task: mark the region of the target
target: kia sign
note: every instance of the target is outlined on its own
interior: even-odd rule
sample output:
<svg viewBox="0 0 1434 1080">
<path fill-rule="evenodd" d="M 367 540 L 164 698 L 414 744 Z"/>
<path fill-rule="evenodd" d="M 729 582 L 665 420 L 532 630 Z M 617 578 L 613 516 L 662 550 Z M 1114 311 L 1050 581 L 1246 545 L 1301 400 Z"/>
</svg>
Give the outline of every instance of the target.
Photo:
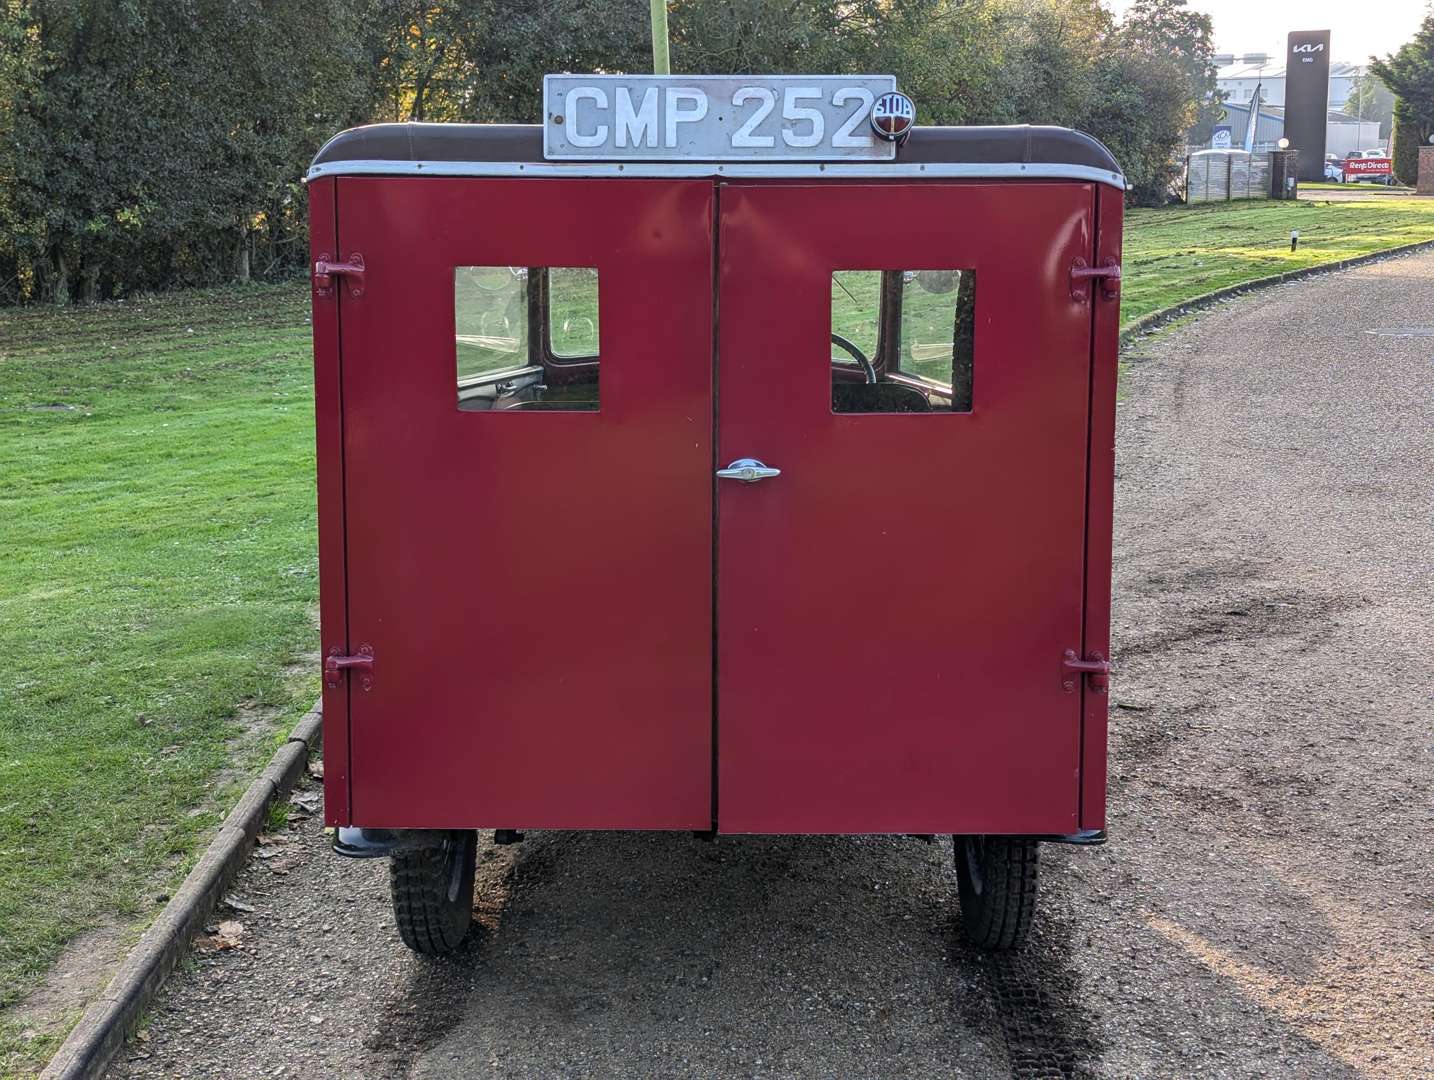
<svg viewBox="0 0 1434 1080">
<path fill-rule="evenodd" d="M 1298 165 L 1300 180 L 1321 181 L 1326 148 L 1326 134 L 1330 56 L 1330 31 L 1292 31 L 1288 37 L 1284 133 L 1293 148 L 1299 151 Z"/>
<path fill-rule="evenodd" d="M 1343 164 L 1343 169 L 1346 180 L 1355 180 L 1372 177 L 1389 177 L 1392 173 L 1392 158 L 1353 158 L 1345 160 Z"/>
</svg>

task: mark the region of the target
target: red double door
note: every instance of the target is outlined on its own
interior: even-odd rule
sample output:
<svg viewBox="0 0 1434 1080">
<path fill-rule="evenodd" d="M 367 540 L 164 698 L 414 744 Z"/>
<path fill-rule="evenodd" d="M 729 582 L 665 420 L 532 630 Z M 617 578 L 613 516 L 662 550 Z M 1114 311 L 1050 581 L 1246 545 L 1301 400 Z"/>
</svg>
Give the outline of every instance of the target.
<svg viewBox="0 0 1434 1080">
<path fill-rule="evenodd" d="M 1082 183 L 832 183 L 341 177 L 317 201 L 315 245 L 364 260 L 362 295 L 338 289 L 333 377 L 319 360 L 321 481 L 328 437 L 342 449 L 341 479 L 320 507 L 326 570 L 324 651 L 372 649 L 372 674 L 326 691 L 331 820 L 373 827 L 659 828 L 753 832 L 1069 833 L 1079 828 L 1083 689 L 1067 690 L 1060 674 L 1065 649 L 1082 650 L 1092 309 L 1071 294 L 1070 266 L 1093 255 L 1094 188 Z M 837 414 L 832 411 L 831 277 L 838 269 L 973 268 L 977 272 L 972 412 Z M 596 267 L 600 316 L 600 409 L 471 411 L 455 407 L 455 267 Z M 717 468 L 750 456 L 782 471 L 760 484 L 716 479 Z"/>
</svg>

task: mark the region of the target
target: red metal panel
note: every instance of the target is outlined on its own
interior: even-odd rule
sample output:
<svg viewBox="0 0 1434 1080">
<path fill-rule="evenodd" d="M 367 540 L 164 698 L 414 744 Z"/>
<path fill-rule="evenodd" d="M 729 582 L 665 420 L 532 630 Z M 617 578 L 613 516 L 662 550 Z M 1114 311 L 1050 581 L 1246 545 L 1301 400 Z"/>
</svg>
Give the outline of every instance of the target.
<svg viewBox="0 0 1434 1080">
<path fill-rule="evenodd" d="M 351 690 L 352 809 L 355 824 L 377 827 L 707 828 L 711 822 L 711 646 L 712 184 L 703 181 L 356 178 L 339 179 L 340 259 L 363 256 L 364 296 L 343 305 L 350 651 L 373 646 L 372 690 Z M 455 403 L 453 267 L 460 265 L 595 266 L 600 274 L 601 412 L 458 412 Z"/>
<path fill-rule="evenodd" d="M 1098 287 L 1092 292 L 1093 328 L 1090 416 L 1089 486 L 1086 541 L 1085 655 L 1096 652 L 1110 658 L 1111 578 L 1115 424 L 1119 336 L 1119 298 L 1106 297 Z M 1080 828 L 1105 829 L 1107 734 L 1109 693 L 1096 693 L 1087 682 L 1083 690 L 1082 785 Z M 1120 192 L 1102 185 L 1097 192 L 1097 230 L 1094 265 L 1121 259 L 1123 199 Z"/>
<path fill-rule="evenodd" d="M 335 648 L 346 651 L 347 625 L 345 567 L 345 529 L 343 503 L 343 434 L 340 355 L 338 331 L 340 300 L 335 291 L 314 289 L 311 300 L 315 366 L 315 393 L 321 645 L 325 655 Z M 349 714 L 347 685 L 324 687 L 322 693 L 325 764 L 325 819 L 328 826 L 349 825 Z M 335 180 L 321 179 L 309 184 L 311 263 L 335 255 L 336 243 Z"/>
<path fill-rule="evenodd" d="M 719 459 L 753 456 L 784 471 L 776 480 L 719 486 L 718 654 L 719 828 L 729 832 L 1068 833 L 1077 828 L 1081 693 L 1062 690 L 1062 656 L 1081 643 L 1091 322 L 1089 305 L 1072 297 L 1071 266 L 1092 253 L 1093 186 L 1085 184 L 726 185 L 720 199 Z M 830 276 L 836 268 L 974 268 L 978 274 L 973 413 L 834 415 L 830 408 Z"/>
</svg>

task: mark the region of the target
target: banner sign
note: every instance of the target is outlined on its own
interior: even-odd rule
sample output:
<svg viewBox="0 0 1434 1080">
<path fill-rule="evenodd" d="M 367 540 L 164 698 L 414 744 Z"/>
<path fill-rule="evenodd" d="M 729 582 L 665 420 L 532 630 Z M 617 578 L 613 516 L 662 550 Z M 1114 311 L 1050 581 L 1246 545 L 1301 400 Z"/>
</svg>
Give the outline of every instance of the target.
<svg viewBox="0 0 1434 1080">
<path fill-rule="evenodd" d="M 896 90 L 894 76 L 804 76 L 748 75 L 735 76 L 547 75 L 544 79 L 544 157 L 551 160 L 656 161 L 881 161 L 895 158 L 895 143 L 872 129 L 872 107 Z"/>
<path fill-rule="evenodd" d="M 1387 176 L 1392 174 L 1392 158 L 1352 158 L 1343 161 L 1343 171 L 1347 177 Z"/>
</svg>

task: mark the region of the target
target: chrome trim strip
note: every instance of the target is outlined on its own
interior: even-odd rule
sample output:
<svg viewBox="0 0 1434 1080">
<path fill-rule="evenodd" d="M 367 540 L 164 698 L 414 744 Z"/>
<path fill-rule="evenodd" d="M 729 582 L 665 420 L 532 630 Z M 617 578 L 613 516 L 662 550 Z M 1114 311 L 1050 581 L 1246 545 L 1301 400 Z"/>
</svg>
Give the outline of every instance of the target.
<svg viewBox="0 0 1434 1080">
<path fill-rule="evenodd" d="M 457 381 L 457 387 L 460 399 L 477 395 L 486 389 L 495 389 L 506 383 L 523 384 L 515 387 L 519 389 L 540 382 L 545 370 L 540 366 L 526 365 L 521 367 L 504 369 L 498 371 L 461 377 Z"/>
<path fill-rule="evenodd" d="M 600 163 L 408 161 L 369 159 L 316 164 L 306 173 L 305 182 L 329 176 L 366 175 L 478 177 L 669 178 L 784 178 L 827 177 L 839 179 L 950 178 L 1007 179 L 1061 179 L 1102 183 L 1123 191 L 1126 186 L 1121 173 L 1073 164 L 1031 163 L 665 163 Z"/>
</svg>

